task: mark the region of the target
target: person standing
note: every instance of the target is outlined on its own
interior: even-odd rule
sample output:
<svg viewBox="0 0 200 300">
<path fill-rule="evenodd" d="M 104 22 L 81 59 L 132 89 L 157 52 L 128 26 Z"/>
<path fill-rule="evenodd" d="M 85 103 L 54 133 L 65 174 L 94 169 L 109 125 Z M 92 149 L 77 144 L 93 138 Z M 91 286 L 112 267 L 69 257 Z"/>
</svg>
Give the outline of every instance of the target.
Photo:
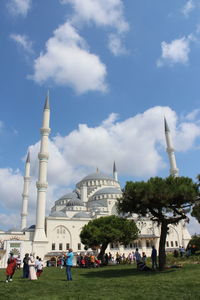
<svg viewBox="0 0 200 300">
<path fill-rule="evenodd" d="M 35 265 L 36 267 L 35 263 L 35 259 L 33 255 L 31 254 L 30 253 L 30 258 L 28 262 L 29 268 L 29 279 L 32 280 L 37 280 L 36 272 Z"/>
<path fill-rule="evenodd" d="M 70 248 L 67 254 L 66 261 L 66 270 L 67 280 L 70 281 L 72 280 L 71 268 L 73 265 L 73 259 L 74 257 L 73 250 Z"/>
<path fill-rule="evenodd" d="M 28 278 L 29 276 L 29 267 L 28 263 L 29 259 L 29 255 L 30 254 L 26 253 L 24 258 L 23 261 L 23 278 Z"/>
<path fill-rule="evenodd" d="M 37 269 L 36 273 L 37 277 L 40 277 L 42 272 L 43 272 L 43 263 L 40 257 L 38 260 Z"/>
<path fill-rule="evenodd" d="M 8 265 L 6 269 L 6 282 L 7 284 L 10 280 L 11 283 L 12 279 L 12 278 L 14 274 L 17 267 L 16 259 L 13 257 L 13 253 L 10 253 L 10 257 L 8 259 L 7 263 Z"/>
<path fill-rule="evenodd" d="M 138 250 L 138 248 L 136 248 L 135 255 L 134 253 L 136 262 L 137 263 L 141 261 L 141 256 Z"/>
<path fill-rule="evenodd" d="M 152 247 L 151 259 L 152 261 L 152 267 L 153 271 L 155 269 L 157 269 L 157 249 L 156 251 L 154 244 Z"/>
</svg>

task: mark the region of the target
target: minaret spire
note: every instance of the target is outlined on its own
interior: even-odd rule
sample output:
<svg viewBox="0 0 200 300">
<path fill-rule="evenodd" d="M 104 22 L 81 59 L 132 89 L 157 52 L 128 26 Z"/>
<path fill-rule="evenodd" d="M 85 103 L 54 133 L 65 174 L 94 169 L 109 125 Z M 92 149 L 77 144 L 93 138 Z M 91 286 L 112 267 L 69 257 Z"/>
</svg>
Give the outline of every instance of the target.
<svg viewBox="0 0 200 300">
<path fill-rule="evenodd" d="M 28 153 L 25 166 L 24 184 L 23 188 L 22 199 L 22 203 L 21 220 L 21 230 L 22 230 L 27 227 L 27 223 L 28 207 L 29 192 L 30 178 L 30 152 L 28 152 Z"/>
<path fill-rule="evenodd" d="M 113 169 L 113 176 L 114 180 L 118 181 L 118 176 L 115 162 L 114 160 Z"/>
<path fill-rule="evenodd" d="M 34 241 L 39 242 L 47 241 L 47 240 L 45 232 L 45 217 L 46 199 L 47 185 L 48 187 L 47 178 L 47 174 L 48 156 L 49 158 L 48 149 L 48 141 L 49 143 L 48 137 L 50 133 L 49 123 L 50 119 L 49 93 L 47 93 L 47 95 L 44 108 L 43 117 L 43 122 L 41 130 L 40 129 L 41 134 L 41 138 L 40 151 L 38 155 L 39 161 L 39 169 L 38 182 L 36 183 L 37 189 L 37 198 L 36 221 L 36 226 L 35 230 Z"/>
<path fill-rule="evenodd" d="M 176 164 L 175 152 L 172 141 L 171 135 L 168 124 L 167 123 L 165 116 L 164 118 L 165 134 L 167 147 L 166 151 L 167 151 L 169 157 L 170 167 L 170 175 L 177 177 L 178 175 L 178 171 L 179 171 Z"/>
</svg>

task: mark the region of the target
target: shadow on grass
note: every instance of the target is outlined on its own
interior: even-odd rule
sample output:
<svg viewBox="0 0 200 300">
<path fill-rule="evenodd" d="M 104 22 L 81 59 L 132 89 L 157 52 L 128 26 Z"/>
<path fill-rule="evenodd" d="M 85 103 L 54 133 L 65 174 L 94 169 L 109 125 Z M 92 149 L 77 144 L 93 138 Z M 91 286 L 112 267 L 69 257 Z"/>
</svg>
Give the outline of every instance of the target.
<svg viewBox="0 0 200 300">
<path fill-rule="evenodd" d="M 162 274 L 166 274 L 166 275 L 172 272 L 175 272 L 175 270 L 157 271 L 139 271 L 135 269 L 115 269 L 117 270 L 109 269 L 103 270 L 101 269 L 97 271 L 91 271 L 83 274 L 79 274 L 82 276 L 90 278 L 90 277 L 105 278 L 113 278 L 129 276 L 153 276 Z"/>
</svg>

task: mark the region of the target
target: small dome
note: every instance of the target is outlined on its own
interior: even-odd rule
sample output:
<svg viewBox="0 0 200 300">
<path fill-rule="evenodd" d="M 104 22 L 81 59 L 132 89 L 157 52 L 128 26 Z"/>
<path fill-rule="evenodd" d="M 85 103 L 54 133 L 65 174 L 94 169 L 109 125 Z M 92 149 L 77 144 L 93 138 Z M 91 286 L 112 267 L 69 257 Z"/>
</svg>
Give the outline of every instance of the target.
<svg viewBox="0 0 200 300">
<path fill-rule="evenodd" d="M 93 196 L 105 194 L 122 194 L 122 191 L 121 190 L 114 187 L 106 187 L 104 188 L 103 188 L 97 191 Z"/>
<path fill-rule="evenodd" d="M 85 212 L 80 212 L 76 213 L 73 217 L 74 218 L 91 218 L 89 214 Z"/>
<path fill-rule="evenodd" d="M 49 216 L 54 217 L 67 217 L 67 215 L 62 211 L 55 211 L 51 213 L 50 212 Z"/>
</svg>

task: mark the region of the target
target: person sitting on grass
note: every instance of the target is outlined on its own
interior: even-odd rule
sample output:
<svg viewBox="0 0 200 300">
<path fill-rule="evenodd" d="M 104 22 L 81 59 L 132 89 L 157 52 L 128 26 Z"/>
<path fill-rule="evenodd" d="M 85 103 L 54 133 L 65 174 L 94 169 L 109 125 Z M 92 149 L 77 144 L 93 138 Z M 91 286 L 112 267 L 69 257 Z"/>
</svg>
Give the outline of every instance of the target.
<svg viewBox="0 0 200 300">
<path fill-rule="evenodd" d="M 145 263 L 146 262 L 141 261 L 138 261 L 137 264 L 137 269 L 140 271 L 151 271 L 151 267 L 150 269 Z"/>
<path fill-rule="evenodd" d="M 14 274 L 17 267 L 17 263 L 15 258 L 13 257 L 13 253 L 10 253 L 10 257 L 8 259 L 7 263 L 8 265 L 6 269 L 6 283 L 11 282 L 12 280 L 12 278 Z"/>
</svg>

